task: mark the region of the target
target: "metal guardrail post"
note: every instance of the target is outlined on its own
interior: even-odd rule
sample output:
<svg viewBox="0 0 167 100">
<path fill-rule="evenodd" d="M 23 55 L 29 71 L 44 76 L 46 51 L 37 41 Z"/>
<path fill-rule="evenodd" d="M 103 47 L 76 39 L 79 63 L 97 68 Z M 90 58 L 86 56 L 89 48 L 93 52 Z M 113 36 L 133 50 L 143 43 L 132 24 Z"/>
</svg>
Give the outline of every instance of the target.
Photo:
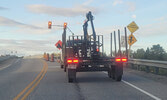
<svg viewBox="0 0 167 100">
<path fill-rule="evenodd" d="M 159 68 L 157 67 L 155 67 L 155 74 L 159 74 Z"/>
<path fill-rule="evenodd" d="M 131 68 L 134 69 L 134 64 L 131 64 Z"/>
<path fill-rule="evenodd" d="M 141 67 L 140 69 L 140 65 L 137 65 L 137 70 L 139 70 L 140 72 Z"/>
<path fill-rule="evenodd" d="M 149 66 L 146 66 L 146 72 L 149 73 L 150 71 L 150 70 Z"/>
</svg>

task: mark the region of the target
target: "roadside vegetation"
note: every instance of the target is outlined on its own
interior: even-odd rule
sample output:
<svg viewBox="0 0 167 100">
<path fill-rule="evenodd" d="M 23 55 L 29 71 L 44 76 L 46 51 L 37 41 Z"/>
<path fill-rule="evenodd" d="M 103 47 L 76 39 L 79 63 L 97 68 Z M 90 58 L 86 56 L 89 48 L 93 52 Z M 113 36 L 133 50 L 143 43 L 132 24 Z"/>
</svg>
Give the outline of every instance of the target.
<svg viewBox="0 0 167 100">
<path fill-rule="evenodd" d="M 147 48 L 145 51 L 143 48 L 139 49 L 135 50 L 137 51 L 131 52 L 131 57 L 135 59 L 143 59 L 154 60 L 167 61 L 167 52 L 163 49 L 165 48 L 161 47 L 158 43 L 157 45 L 153 45 L 151 48 Z"/>
</svg>

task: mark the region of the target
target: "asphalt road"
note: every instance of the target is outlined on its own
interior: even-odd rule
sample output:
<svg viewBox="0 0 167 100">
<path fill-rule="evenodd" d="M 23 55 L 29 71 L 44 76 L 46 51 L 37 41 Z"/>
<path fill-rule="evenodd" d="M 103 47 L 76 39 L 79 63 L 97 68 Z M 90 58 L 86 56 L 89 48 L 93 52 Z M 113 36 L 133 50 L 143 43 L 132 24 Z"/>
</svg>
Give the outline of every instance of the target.
<svg viewBox="0 0 167 100">
<path fill-rule="evenodd" d="M 129 69 L 125 69 L 123 79 L 121 82 L 117 82 L 107 77 L 107 74 L 104 72 L 87 72 L 77 73 L 77 83 L 67 83 L 66 73 L 64 73 L 59 64 L 55 62 L 46 62 L 41 59 L 31 59 L 25 58 L 27 59 L 15 59 L 11 61 L 6 62 L 6 68 L 5 65 L 0 64 L 0 66 L 3 66 L 4 68 L 0 70 L 0 100 L 25 100 L 23 99 L 30 100 L 162 100 L 167 100 L 167 86 L 166 77 L 149 74 L 144 72 L 140 72 Z"/>
</svg>

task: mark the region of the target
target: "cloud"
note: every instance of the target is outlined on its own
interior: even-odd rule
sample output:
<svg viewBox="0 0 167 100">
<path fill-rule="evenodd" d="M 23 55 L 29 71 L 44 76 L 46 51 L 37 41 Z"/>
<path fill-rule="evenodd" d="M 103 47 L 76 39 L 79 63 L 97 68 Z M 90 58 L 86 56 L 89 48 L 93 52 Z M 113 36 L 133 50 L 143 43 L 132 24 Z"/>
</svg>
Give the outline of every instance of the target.
<svg viewBox="0 0 167 100">
<path fill-rule="evenodd" d="M 126 3 L 128 7 L 128 11 L 130 12 L 134 12 L 136 9 L 136 4 L 133 2 L 126 2 Z"/>
<path fill-rule="evenodd" d="M 134 13 L 131 17 L 134 19 L 136 19 L 136 15 Z"/>
<path fill-rule="evenodd" d="M 119 4 L 122 4 L 123 2 L 123 0 L 116 0 L 113 2 L 113 6 L 115 6 Z"/>
<path fill-rule="evenodd" d="M 42 27 L 41 24 L 38 24 L 38 26 L 32 25 L 27 24 L 16 21 L 5 17 L 0 16 L 0 26 L 13 27 L 18 28 L 15 30 L 11 30 L 15 33 L 19 33 L 17 32 L 21 33 L 25 33 L 32 34 L 30 33 L 35 34 L 42 34 L 51 32 L 51 30 L 48 30 L 47 27 L 47 22 L 45 22 L 45 26 L 43 25 Z"/>
<path fill-rule="evenodd" d="M 0 26 L 9 26 L 22 27 L 30 28 L 37 29 L 43 29 L 40 27 L 35 26 L 22 23 L 8 18 L 0 16 Z"/>
<path fill-rule="evenodd" d="M 59 50 L 54 46 L 55 42 L 55 40 L 16 40 L 4 39 L 0 39 L 0 44 L 1 42 L 0 47 L 1 45 L 0 51 L 0 55 L 4 55 L 5 53 L 9 54 L 12 51 L 17 51 L 18 55 L 20 54 L 23 55 L 27 55 L 42 54 L 45 52 L 47 52 L 51 53 Z"/>
<path fill-rule="evenodd" d="M 113 8 L 117 11 L 115 12 L 123 14 L 129 12 L 134 12 L 136 10 L 136 6 L 135 2 L 126 1 L 120 0 L 114 0 L 116 1 L 112 2 Z"/>
<path fill-rule="evenodd" d="M 84 5 L 88 5 L 94 1 L 95 0 L 87 0 L 87 1 L 82 4 Z"/>
<path fill-rule="evenodd" d="M 152 20 L 153 23 L 152 24 L 138 25 L 139 27 L 138 31 L 135 32 L 138 34 L 135 34 L 139 36 L 137 37 L 141 37 L 144 38 L 142 37 L 146 38 L 144 37 L 150 38 L 154 38 L 158 36 L 166 37 L 167 35 L 166 24 L 167 26 L 167 16 L 163 16 Z"/>
<path fill-rule="evenodd" d="M 147 36 L 151 37 L 155 36 L 159 36 L 159 35 L 163 36 L 167 34 L 166 26 L 167 24 L 167 20 L 163 20 L 163 21 L 155 23 L 142 26 L 140 26 L 140 28 L 138 32 L 140 36 L 145 36 L 143 37 Z"/>
<path fill-rule="evenodd" d="M 50 6 L 39 4 L 35 5 L 28 5 L 27 8 L 29 11 L 37 14 L 45 14 L 53 16 L 61 16 L 70 17 L 82 15 L 88 12 L 88 11 L 92 11 L 94 13 L 98 13 L 99 11 L 99 9 L 98 8 L 90 7 L 86 5 L 80 5 L 74 6 L 71 8 L 61 8 Z"/>
<path fill-rule="evenodd" d="M 9 8 L 1 7 L 0 6 L 0 10 L 7 10 Z"/>
<path fill-rule="evenodd" d="M 163 17 L 155 18 L 154 20 L 159 22 L 160 21 L 165 21 L 163 20 L 167 19 L 167 16 L 161 16 Z"/>
</svg>

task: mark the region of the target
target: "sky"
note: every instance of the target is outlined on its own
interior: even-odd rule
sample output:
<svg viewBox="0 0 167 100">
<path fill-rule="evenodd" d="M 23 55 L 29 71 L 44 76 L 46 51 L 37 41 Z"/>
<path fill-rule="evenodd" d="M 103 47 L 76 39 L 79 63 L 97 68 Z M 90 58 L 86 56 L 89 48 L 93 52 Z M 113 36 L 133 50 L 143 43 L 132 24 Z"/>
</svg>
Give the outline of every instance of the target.
<svg viewBox="0 0 167 100">
<path fill-rule="evenodd" d="M 104 50 L 108 55 L 110 52 L 110 33 L 116 30 L 116 35 L 119 28 L 121 31 L 121 35 L 124 35 L 124 28 L 133 21 L 138 25 L 139 29 L 132 34 L 137 38 L 137 42 L 132 45 L 131 49 L 136 50 L 140 48 L 144 48 L 145 49 L 154 45 L 159 44 L 167 51 L 167 15 L 167 0 L 114 0 L 0 0 L 0 55 L 11 54 L 12 50 L 12 54 L 25 55 L 43 54 L 45 51 L 50 53 L 55 52 L 59 53 L 60 51 L 55 47 L 55 43 L 59 40 L 61 40 L 63 29 L 60 27 L 52 27 L 52 29 L 48 29 L 48 21 L 52 21 L 52 24 L 57 25 L 63 25 L 64 22 L 67 22 L 68 27 L 77 35 L 83 35 L 83 31 L 82 26 L 86 18 L 85 16 L 88 11 L 91 11 L 94 17 L 94 23 L 96 34 L 104 35 Z M 89 34 L 92 34 L 91 28 L 89 23 Z M 72 34 L 69 32 L 67 32 L 67 36 Z M 130 35 L 130 31 L 127 31 L 128 35 Z"/>
</svg>

